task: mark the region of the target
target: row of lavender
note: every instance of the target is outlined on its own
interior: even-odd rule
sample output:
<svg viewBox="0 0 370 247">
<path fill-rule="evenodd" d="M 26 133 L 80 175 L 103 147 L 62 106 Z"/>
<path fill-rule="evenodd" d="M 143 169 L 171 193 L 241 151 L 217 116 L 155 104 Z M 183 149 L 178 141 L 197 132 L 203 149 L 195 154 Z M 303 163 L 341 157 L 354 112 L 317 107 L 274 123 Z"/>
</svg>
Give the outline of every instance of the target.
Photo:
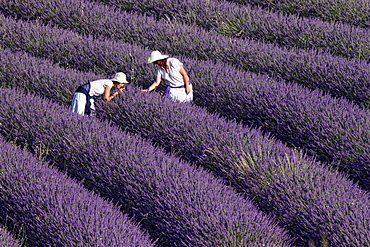
<svg viewBox="0 0 370 247">
<path fill-rule="evenodd" d="M 313 89 L 318 88 L 337 97 L 344 97 L 365 107 L 370 107 L 370 66 L 365 60 L 351 60 L 324 52 L 292 48 L 281 48 L 273 44 L 262 43 L 251 40 L 233 39 L 223 36 L 213 31 L 206 31 L 195 26 L 163 22 L 156 22 L 154 18 L 115 10 L 112 6 L 92 3 L 85 0 L 70 0 L 60 3 L 56 0 L 48 0 L 40 1 L 28 0 L 29 5 L 25 5 L 21 0 L 19 5 L 13 6 L 9 0 L 5 6 L 10 6 L 2 12 L 26 19 L 36 19 L 43 22 L 91 35 L 102 35 L 114 39 L 141 45 L 178 55 L 182 55 L 196 59 L 219 60 L 252 72 L 267 74 L 273 77 L 300 84 Z M 3 25 L 8 31 L 12 29 L 9 22 L 1 18 Z"/>
<path fill-rule="evenodd" d="M 264 137 L 258 130 L 248 129 L 237 123 L 228 121 L 208 113 L 204 109 L 189 105 L 177 104 L 166 99 L 157 94 L 140 94 L 138 88 L 130 87 L 128 92 L 114 102 L 99 105 L 98 115 L 114 122 L 123 128 L 153 141 L 170 151 L 195 164 L 206 167 L 218 176 L 225 178 L 241 192 L 251 197 L 261 210 L 274 216 L 284 228 L 297 238 L 297 243 L 306 244 L 310 241 L 319 243 L 323 234 L 328 236 L 328 241 L 334 244 L 362 245 L 369 243 L 369 194 L 360 190 L 357 186 L 335 171 L 325 168 L 320 164 L 270 138 Z M 69 69 L 62 69 L 45 60 L 33 58 L 26 54 L 3 51 L 1 56 L 3 67 L 1 81 L 8 82 L 11 87 L 19 86 L 62 102 L 69 102 L 68 93 L 87 78 L 99 77 L 98 76 Z M 41 118 L 35 125 L 25 122 L 21 132 L 26 133 L 45 128 L 42 123 L 47 121 Z M 69 157 L 70 150 L 64 146 L 61 151 L 52 143 L 58 140 L 51 138 L 49 145 L 55 150 L 53 156 Z M 41 107 L 26 105 L 25 108 L 32 112 Z M 177 180 L 177 186 L 187 182 Z M 9 119 L 9 126 L 16 125 Z M 149 156 L 154 156 L 154 152 L 149 152 Z M 188 181 L 193 176 L 187 175 Z M 92 139 L 82 136 L 81 139 Z M 7 100 L 11 105 L 15 102 Z M 178 179 L 178 174 L 172 177 Z M 11 108 L 5 104 L 4 108 Z"/>
<path fill-rule="evenodd" d="M 223 183 L 202 169 L 197 169 L 178 159 L 166 156 L 163 152 L 137 137 L 126 134 L 114 127 L 110 127 L 111 123 L 78 116 L 69 112 L 68 108 L 64 107 L 30 94 L 25 94 L 16 90 L 3 89 L 1 101 L 2 109 L 0 114 L 1 132 L 6 138 L 28 148 L 34 152 L 43 150 L 42 157 L 78 180 L 83 180 L 86 187 L 113 201 L 138 222 L 150 233 L 153 239 L 158 239 L 158 244 L 166 246 L 221 246 L 232 245 L 236 246 L 262 244 L 269 246 L 289 246 L 289 241 L 284 231 L 251 204 Z M 62 218 L 68 225 L 72 225 L 78 229 L 93 231 L 93 228 L 73 224 Z M 61 207 L 67 198 L 61 198 L 63 201 L 52 203 Z M 124 246 L 121 244 L 103 244 L 100 246 Z M 123 224 L 106 218 L 112 224 Z M 66 239 L 68 245 L 75 242 L 70 239 Z M 113 226 L 105 225 L 114 232 Z M 68 218 L 70 213 L 65 212 L 64 216 Z M 23 222 L 27 227 L 31 222 Z M 63 233 L 59 233 L 60 237 L 65 237 Z M 48 81 L 54 84 L 58 81 Z M 16 203 L 10 196 L 10 201 Z"/>
<path fill-rule="evenodd" d="M 162 19 L 185 23 L 189 25 L 197 25 L 207 30 L 215 30 L 219 33 L 232 37 L 247 38 L 278 44 L 282 46 L 288 46 L 306 49 L 323 49 L 337 55 L 353 58 L 364 59 L 369 61 L 370 47 L 365 44 L 370 44 L 370 33 L 364 29 L 346 24 L 326 22 L 317 19 L 309 18 L 301 18 L 294 15 L 288 15 L 274 12 L 258 8 L 254 8 L 247 4 L 241 6 L 232 2 L 222 1 L 192 0 L 177 1 L 163 0 L 146 0 L 142 1 L 124 0 L 101 0 L 99 1 L 119 8 L 126 11 L 132 11 L 154 16 L 157 20 Z"/>
<path fill-rule="evenodd" d="M 336 0 L 332 1 L 322 0 L 296 1 L 298 0 L 278 0 L 280 1 L 272 0 L 228 0 L 228 1 L 257 6 L 261 6 L 275 11 L 279 11 L 291 14 L 297 14 L 301 16 L 316 17 L 324 20 L 336 22 L 343 22 L 366 28 L 370 28 L 370 2 L 366 0 L 354 0 L 350 1 L 346 0 Z"/>
<path fill-rule="evenodd" d="M 243 72 L 221 63 L 210 63 L 184 59 L 186 65 L 197 88 L 195 101 L 198 105 L 207 107 L 211 111 L 216 111 L 229 118 L 235 118 L 247 124 L 260 126 L 291 145 L 298 146 L 315 155 L 323 161 L 329 162 L 347 172 L 355 181 L 359 181 L 363 187 L 369 188 L 369 122 L 368 112 L 360 109 L 347 101 L 334 99 L 317 91 L 312 92 L 293 84 L 288 84 Z M 152 68 L 144 63 L 149 51 L 133 45 L 107 40 L 96 40 L 63 30 L 25 22 L 17 22 L 8 18 L 3 18 L 4 22 L 3 30 L 6 34 L 1 38 L 1 43 L 15 49 L 24 49 L 38 56 L 45 56 L 66 67 L 70 66 L 83 70 L 91 70 L 102 74 L 120 70 L 129 72 L 132 79 L 143 85 L 150 83 L 152 76 Z"/>
<path fill-rule="evenodd" d="M 150 241 L 149 236 L 141 231 L 135 222 L 135 224 L 115 206 L 89 191 L 83 188 L 81 184 L 69 178 L 64 174 L 42 163 L 29 153 L 13 144 L 6 143 L 1 137 L 0 166 L 0 222 L 17 234 L 23 246 L 138 246 L 155 246 Z M 16 246 L 17 242 L 8 235 L 5 235 L 5 243 L 0 239 L 1 246 Z M 24 121 L 14 110 L 9 116 L 16 121 Z M 6 126 L 4 122 L 8 119 L 1 117 L 1 133 L 6 134 Z M 26 96 L 14 91 L 17 95 L 15 99 L 19 101 L 18 96 Z M 2 89 L 2 99 L 8 98 L 4 93 Z M 1 232 L 0 227 L 0 236 L 4 236 Z"/>
</svg>

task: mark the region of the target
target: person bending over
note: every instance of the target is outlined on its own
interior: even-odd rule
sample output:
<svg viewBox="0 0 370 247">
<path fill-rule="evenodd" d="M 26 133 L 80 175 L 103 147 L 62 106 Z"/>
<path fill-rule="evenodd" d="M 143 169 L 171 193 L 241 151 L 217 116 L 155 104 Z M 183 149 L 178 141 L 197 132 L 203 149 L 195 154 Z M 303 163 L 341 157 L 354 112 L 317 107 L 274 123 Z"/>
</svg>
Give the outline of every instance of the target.
<svg viewBox="0 0 370 247">
<path fill-rule="evenodd" d="M 74 94 L 70 108 L 72 112 L 75 112 L 81 115 L 94 116 L 95 114 L 94 98 L 102 96 L 106 103 L 107 102 L 113 99 L 117 95 L 123 92 L 124 88 L 124 84 L 128 83 L 126 76 L 123 72 L 116 73 L 114 78 L 110 79 L 101 79 L 92 81 L 84 84 L 78 87 Z M 111 89 L 114 87 L 119 89 L 111 95 Z"/>
</svg>

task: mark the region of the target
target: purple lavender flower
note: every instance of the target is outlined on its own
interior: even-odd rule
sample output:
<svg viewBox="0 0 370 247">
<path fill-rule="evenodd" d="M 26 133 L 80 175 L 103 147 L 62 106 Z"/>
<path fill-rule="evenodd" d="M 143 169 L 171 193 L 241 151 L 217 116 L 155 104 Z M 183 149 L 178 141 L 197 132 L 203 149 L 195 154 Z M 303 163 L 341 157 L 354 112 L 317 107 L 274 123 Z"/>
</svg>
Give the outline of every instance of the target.
<svg viewBox="0 0 370 247">
<path fill-rule="evenodd" d="M 277 226 L 275 222 L 238 194 L 221 180 L 216 178 L 203 169 L 194 167 L 174 157 L 169 157 L 158 148 L 136 136 L 129 135 L 115 127 L 111 127 L 112 123 L 73 114 L 65 107 L 31 94 L 23 94 L 18 90 L 2 89 L 0 121 L 0 132 L 6 139 L 27 147 L 32 151 L 78 180 L 83 180 L 85 186 L 118 205 L 145 228 L 158 243 L 167 246 L 198 246 L 253 245 L 260 244 L 268 246 L 276 245 L 289 246 L 291 241 L 283 229 Z"/>
<path fill-rule="evenodd" d="M 182 58 L 197 88 L 195 92 L 195 103 L 217 112 L 232 119 L 236 119 L 246 124 L 260 126 L 288 144 L 304 148 L 307 152 L 316 156 L 324 162 L 333 162 L 335 166 L 348 173 L 356 181 L 360 181 L 362 186 L 367 188 L 370 182 L 367 175 L 369 168 L 368 164 L 369 156 L 366 152 L 369 150 L 368 135 L 367 111 L 364 111 L 344 100 L 335 99 L 317 90 L 313 92 L 293 84 L 288 84 L 262 76 L 246 73 L 221 63 L 202 62 Z M 43 43 L 31 50 L 37 55 L 47 56 L 66 66 L 72 66 L 82 69 L 90 69 L 100 73 L 105 73 L 109 71 L 130 71 L 134 70 L 135 74 L 129 73 L 129 78 L 140 74 L 140 84 L 144 85 L 152 79 L 152 68 L 139 59 L 144 60 L 149 52 L 136 46 L 107 40 L 100 41 L 82 37 L 70 32 L 57 29 L 49 29 L 41 25 L 43 30 L 33 29 L 33 33 L 39 32 L 40 36 L 51 37 L 49 44 Z M 363 96 L 363 104 L 369 104 L 365 91 L 359 91 Z M 35 42 L 29 42 L 28 46 L 36 46 Z M 70 88 L 63 95 L 75 89 Z M 11 35 L 21 28 L 17 27 Z M 32 29 L 32 24 L 27 29 Z M 62 80 L 66 75 L 61 75 Z M 65 100 L 70 102 L 70 97 Z M 26 41 L 26 37 L 20 40 Z M 11 26 L 11 21 L 7 26 Z M 108 55 L 107 51 L 112 51 Z"/>
<path fill-rule="evenodd" d="M 320 18 L 324 20 L 335 22 L 345 22 L 354 25 L 366 28 L 370 28 L 370 5 L 368 1 L 328 1 L 324 0 L 306 1 L 278 0 L 280 1 L 270 0 L 232 0 L 232 2 L 236 2 L 242 4 L 250 4 L 254 6 L 261 6 L 265 8 L 290 14 L 296 14 L 300 16 L 307 16 Z"/>
<path fill-rule="evenodd" d="M 302 243 L 310 241 L 320 242 L 323 233 L 328 233 L 330 243 L 342 243 L 348 241 L 349 234 L 356 234 L 349 238 L 351 244 L 367 243 L 366 234 L 358 236 L 358 232 L 368 232 L 368 223 L 356 225 L 356 231 L 352 226 L 353 219 L 369 219 L 368 214 L 369 196 L 342 175 L 328 169 L 316 162 L 270 138 L 264 137 L 260 131 L 243 127 L 243 126 L 208 113 L 204 109 L 190 105 L 184 106 L 164 99 L 158 94 L 141 95 L 136 88 L 129 88 L 128 92 L 109 104 L 99 105 L 99 116 L 107 118 L 128 131 L 139 134 L 160 145 L 170 152 L 212 171 L 216 176 L 223 177 L 243 193 L 247 193 L 262 210 L 270 213 Z M 38 59 L 19 53 L 14 56 L 7 51 L 5 56 L 0 56 L 4 67 L 16 68 L 28 64 L 23 70 L 35 76 L 27 77 L 20 74 L 3 71 L 3 75 L 7 75 L 9 86 L 20 86 L 27 89 L 29 84 L 35 86 L 34 90 L 45 97 L 50 97 L 69 104 L 65 97 L 57 96 L 58 92 L 66 92 L 74 86 L 68 86 L 68 82 L 77 83 L 90 74 L 72 70 L 64 70 L 44 60 Z M 23 136 L 29 132 L 34 132 L 30 136 L 22 138 L 36 144 L 35 138 L 46 141 L 45 137 L 35 137 L 36 129 L 45 134 L 44 126 L 48 122 L 41 119 L 25 130 L 17 131 L 17 127 L 22 120 L 16 122 L 8 121 L 11 128 L 7 133 L 15 133 L 14 136 Z M 63 146 L 59 148 L 55 147 L 56 143 L 52 142 L 56 151 L 60 150 L 63 159 L 73 153 Z M 86 144 L 86 150 L 76 153 L 92 153 Z M 47 94 L 43 94 L 43 88 L 52 87 Z M 56 83 L 63 77 L 66 83 Z M 340 228 L 332 222 L 340 222 Z M 71 136 L 65 139 L 72 140 L 76 138 Z M 137 150 L 144 149 L 142 143 Z M 34 117 L 22 116 L 30 120 Z M 71 146 L 70 140 L 65 145 Z M 78 165 L 81 170 L 85 166 Z M 155 151 L 149 154 L 155 156 Z M 136 163 L 140 164 L 140 157 Z M 344 216 L 351 215 L 350 219 Z M 90 137 L 82 138 L 90 140 Z"/>
<path fill-rule="evenodd" d="M 366 29 L 339 22 L 324 21 L 308 16 L 303 18 L 296 15 L 288 15 L 284 13 L 256 7 L 246 4 L 240 5 L 230 1 L 185 0 L 181 1 L 147 0 L 139 1 L 125 0 L 124 2 L 117 0 L 101 0 L 99 1 L 119 8 L 126 11 L 135 12 L 152 16 L 158 20 L 162 20 L 174 22 L 181 22 L 190 25 L 197 25 L 207 30 L 215 30 L 219 33 L 232 37 L 245 38 L 249 38 L 277 44 L 290 47 L 297 47 L 307 49 L 321 49 L 332 52 L 334 54 L 352 58 L 359 58 L 367 60 L 369 57 L 370 47 L 363 44 L 369 44 L 370 40 L 369 32 Z M 23 16 L 25 13 L 18 13 Z"/>
<path fill-rule="evenodd" d="M 84 188 L 74 180 L 70 179 L 64 174 L 43 164 L 30 154 L 15 145 L 1 141 L 0 160 L 0 222 L 8 225 L 24 236 L 24 242 L 31 246 L 84 246 L 88 245 L 101 246 L 154 246 L 146 234 L 116 207 Z"/>
<path fill-rule="evenodd" d="M 319 88 L 324 91 L 329 93 L 336 97 L 344 97 L 364 105 L 369 106 L 369 65 L 366 60 L 350 59 L 334 56 L 328 52 L 313 49 L 283 48 L 278 45 L 243 39 L 225 37 L 213 31 L 207 31 L 196 26 L 170 23 L 157 21 L 153 18 L 124 12 L 112 12 L 107 19 L 106 14 L 110 6 L 92 5 L 86 4 L 86 10 L 79 8 L 75 9 L 71 6 L 80 6 L 71 0 L 70 5 L 65 7 L 57 17 L 48 15 L 56 10 L 43 13 L 45 23 L 50 23 L 79 32 L 86 35 L 104 36 L 121 41 L 138 44 L 176 54 L 203 60 L 220 60 L 233 66 L 257 73 L 262 73 L 274 77 L 281 78 L 287 81 L 298 83 L 311 89 Z M 86 13 L 93 13 L 93 16 L 85 17 Z M 368 40 L 359 42 L 361 44 L 368 43 Z M 359 55 L 367 59 L 369 55 Z M 118 66 L 117 62 L 113 62 L 112 66 Z M 75 15 L 78 21 L 74 18 L 67 18 Z M 44 55 L 48 52 L 45 46 Z M 365 45 L 365 51 L 370 49 Z M 96 68 L 90 64 L 86 69 L 90 67 Z M 62 15 L 64 20 L 59 20 Z M 93 57 L 98 54 L 91 54 Z M 117 44 L 112 44 L 113 48 Z"/>
<path fill-rule="evenodd" d="M 299 237 L 299 241 L 320 241 L 322 237 L 327 235 L 331 243 L 338 244 L 347 241 L 348 233 L 354 234 L 349 244 L 360 245 L 367 242 L 367 226 L 356 223 L 356 230 L 351 229 L 354 215 L 362 219 L 368 219 L 368 195 L 337 172 L 321 168 L 323 165 L 309 159 L 285 147 L 280 143 L 270 139 L 266 140 L 259 131 L 246 130 L 240 126 L 229 125 L 216 117 L 212 118 L 204 111 L 190 106 L 177 108 L 176 104 L 168 103 L 154 94 L 146 97 L 128 93 L 126 100 L 117 100 L 117 107 L 112 104 L 106 106 L 108 111 L 102 111 L 102 115 L 112 120 L 123 128 L 128 128 L 135 133 L 140 133 L 162 145 L 169 151 L 179 154 L 195 163 L 200 164 L 214 171 L 214 173 L 227 179 L 233 184 L 252 195 L 256 203 L 266 212 L 272 212 L 284 226 Z M 67 49 L 62 49 L 57 41 L 52 50 L 45 43 L 34 50 L 29 49 L 38 55 L 47 56 L 66 66 L 92 70 L 101 73 L 113 72 L 120 66 L 131 69 L 132 64 L 143 77 L 141 83 L 152 76 L 149 69 L 136 60 L 128 60 L 132 57 L 144 57 L 149 53 L 138 47 L 107 40 L 102 41 L 85 38 L 75 33 L 59 30 L 57 35 L 48 35 L 55 39 L 61 37 L 66 34 L 59 44 L 70 44 L 66 41 L 75 41 L 77 45 L 69 45 Z M 161 105 L 161 113 L 156 115 L 148 107 L 153 107 Z M 176 126 L 185 124 L 188 126 L 189 132 L 181 132 Z M 210 70 L 199 70 L 199 77 L 207 75 Z M 60 49 L 64 55 L 59 57 L 57 53 L 52 53 L 54 49 Z M 37 36 L 47 40 L 47 29 L 44 29 L 45 35 Z M 109 49 L 109 46 L 121 46 L 119 50 Z M 157 126 L 149 135 L 147 129 Z M 35 39 L 26 45 L 35 45 Z M 319 190 L 307 189 L 309 185 Z M 118 61 L 121 61 L 127 59 L 122 66 Z M 341 209 L 351 208 L 343 213 Z M 173 112 L 180 115 L 167 115 Z M 352 191 L 348 196 L 345 191 Z M 224 94 L 225 99 L 231 96 Z M 95 50 L 90 48 L 101 46 Z M 232 74 L 238 70 L 230 70 Z M 68 58 L 67 54 L 74 54 Z M 253 136 L 249 132 L 258 134 Z M 327 191 L 331 191 L 330 198 Z M 288 200 L 295 197 L 294 201 Z M 351 215 L 347 218 L 342 216 Z"/>
</svg>

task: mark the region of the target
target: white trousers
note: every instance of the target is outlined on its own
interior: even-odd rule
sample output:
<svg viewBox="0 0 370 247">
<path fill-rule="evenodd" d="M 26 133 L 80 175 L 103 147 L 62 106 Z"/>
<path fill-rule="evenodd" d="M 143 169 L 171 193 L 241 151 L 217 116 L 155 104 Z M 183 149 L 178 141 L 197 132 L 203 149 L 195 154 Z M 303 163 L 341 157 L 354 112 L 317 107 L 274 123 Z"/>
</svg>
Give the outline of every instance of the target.
<svg viewBox="0 0 370 247">
<path fill-rule="evenodd" d="M 86 104 L 87 98 L 85 94 L 79 92 L 75 92 L 73 97 L 70 109 L 73 112 L 75 112 L 79 114 L 80 115 L 84 115 Z M 95 112 L 94 99 L 91 98 L 90 100 L 91 106 L 91 113 Z"/>
<path fill-rule="evenodd" d="M 185 102 L 192 102 L 193 100 L 193 94 L 192 85 L 189 85 L 191 90 L 192 91 L 188 94 L 186 94 L 185 89 L 184 87 L 178 88 L 172 88 L 168 86 L 168 87 L 165 92 L 165 96 L 166 96 L 174 100 L 174 101 Z"/>
</svg>

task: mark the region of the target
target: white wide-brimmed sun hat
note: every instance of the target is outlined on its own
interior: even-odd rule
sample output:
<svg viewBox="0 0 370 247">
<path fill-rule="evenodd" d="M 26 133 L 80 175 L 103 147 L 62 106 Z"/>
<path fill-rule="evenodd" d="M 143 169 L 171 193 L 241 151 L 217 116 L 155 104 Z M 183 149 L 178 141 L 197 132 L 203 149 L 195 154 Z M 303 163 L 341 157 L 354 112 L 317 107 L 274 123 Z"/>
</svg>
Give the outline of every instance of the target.
<svg viewBox="0 0 370 247">
<path fill-rule="evenodd" d="M 148 58 L 147 64 L 148 63 L 152 63 L 156 61 L 164 59 L 170 57 L 167 55 L 163 55 L 157 50 L 153 51 L 152 51 Z"/>
<path fill-rule="evenodd" d="M 130 83 L 127 80 L 126 76 L 123 72 L 119 72 L 117 73 L 116 73 L 114 78 L 110 80 L 123 84 L 121 83 Z"/>
</svg>

